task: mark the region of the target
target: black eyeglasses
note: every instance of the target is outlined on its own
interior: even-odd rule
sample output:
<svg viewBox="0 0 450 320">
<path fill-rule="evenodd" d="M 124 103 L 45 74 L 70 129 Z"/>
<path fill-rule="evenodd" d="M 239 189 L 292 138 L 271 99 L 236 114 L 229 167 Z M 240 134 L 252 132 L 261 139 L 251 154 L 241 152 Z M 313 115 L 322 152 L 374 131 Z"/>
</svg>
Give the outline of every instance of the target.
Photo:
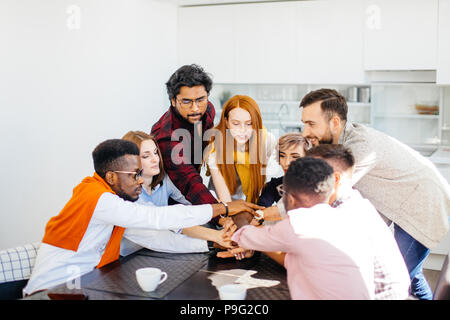
<svg viewBox="0 0 450 320">
<path fill-rule="evenodd" d="M 183 108 L 190 108 L 192 107 L 194 102 L 196 103 L 197 107 L 203 106 L 206 102 L 208 98 L 208 96 L 204 96 L 194 100 L 190 99 L 185 99 L 177 100 Z"/>
<path fill-rule="evenodd" d="M 142 178 L 143 170 L 144 169 L 140 169 L 140 170 L 136 172 L 126 171 L 112 171 L 118 173 L 123 173 L 134 174 L 134 178 L 137 182 L 141 176 Z"/>
</svg>

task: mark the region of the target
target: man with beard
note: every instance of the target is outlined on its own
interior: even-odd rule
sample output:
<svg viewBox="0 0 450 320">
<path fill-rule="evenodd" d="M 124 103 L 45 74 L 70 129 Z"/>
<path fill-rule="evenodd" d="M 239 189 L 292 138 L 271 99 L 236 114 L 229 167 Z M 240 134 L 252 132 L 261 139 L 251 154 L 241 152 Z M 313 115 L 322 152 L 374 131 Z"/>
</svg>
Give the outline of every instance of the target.
<svg viewBox="0 0 450 320">
<path fill-rule="evenodd" d="M 341 144 L 350 149 L 356 159 L 352 182 L 355 188 L 372 203 L 388 224 L 394 222 L 394 235 L 410 274 L 412 294 L 421 299 L 432 299 L 432 292 L 422 272 L 422 266 L 431 249 L 437 245 L 449 230 L 448 215 L 450 211 L 450 186 L 430 161 L 408 146 L 389 136 L 372 128 L 347 121 L 348 106 L 344 97 L 334 89 L 320 89 L 309 93 L 301 101 L 303 129 L 303 136 L 314 145 L 323 144 Z"/>
<path fill-rule="evenodd" d="M 182 205 L 159 207 L 134 204 L 141 192 L 143 182 L 139 149 L 135 143 L 119 139 L 111 139 L 99 144 L 92 153 L 95 171 L 93 177 L 86 177 L 74 190 L 71 198 L 59 214 L 50 219 L 46 226 L 45 234 L 41 243 L 31 277 L 24 290 L 25 295 L 53 287 L 67 281 L 71 281 L 96 268 L 100 268 L 118 259 L 120 250 L 120 243 L 126 228 L 159 229 L 178 229 L 202 224 L 219 215 L 227 214 L 232 215 L 243 211 L 254 213 L 252 209 L 260 207 L 240 201 L 230 202 L 226 207 L 222 204 L 187 206 Z"/>
<path fill-rule="evenodd" d="M 174 184 L 181 192 L 187 200 L 193 204 L 210 204 L 217 203 L 216 198 L 209 192 L 200 175 L 203 152 L 209 141 L 203 141 L 203 134 L 209 129 L 213 128 L 214 123 L 215 111 L 213 104 L 207 99 L 212 86 L 212 81 L 210 77 L 200 66 L 194 64 L 180 67 L 170 78 L 166 84 L 169 100 L 171 104 L 168 111 L 152 126 L 151 133 L 157 140 L 163 159 L 165 170 Z"/>
</svg>

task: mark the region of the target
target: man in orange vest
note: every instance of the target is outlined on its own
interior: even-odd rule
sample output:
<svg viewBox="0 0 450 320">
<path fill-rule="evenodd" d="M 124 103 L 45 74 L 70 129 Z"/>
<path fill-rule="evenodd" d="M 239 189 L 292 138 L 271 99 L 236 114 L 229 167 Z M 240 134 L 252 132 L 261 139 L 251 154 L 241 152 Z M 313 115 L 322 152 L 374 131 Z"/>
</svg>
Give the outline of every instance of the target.
<svg viewBox="0 0 450 320">
<path fill-rule="evenodd" d="M 100 143 L 92 153 L 95 171 L 94 176 L 84 178 L 80 184 L 74 188 L 72 196 L 60 213 L 48 222 L 31 277 L 23 291 L 26 295 L 70 281 L 71 282 L 84 274 L 108 264 L 119 258 L 120 244 L 125 228 L 142 228 L 163 230 L 184 228 L 204 224 L 218 215 L 232 215 L 244 211 L 254 214 L 254 210 L 261 207 L 242 201 L 192 206 L 177 205 L 164 207 L 144 206 L 135 203 L 141 192 L 143 180 L 138 146 L 134 143 L 119 139 L 111 139 Z"/>
</svg>

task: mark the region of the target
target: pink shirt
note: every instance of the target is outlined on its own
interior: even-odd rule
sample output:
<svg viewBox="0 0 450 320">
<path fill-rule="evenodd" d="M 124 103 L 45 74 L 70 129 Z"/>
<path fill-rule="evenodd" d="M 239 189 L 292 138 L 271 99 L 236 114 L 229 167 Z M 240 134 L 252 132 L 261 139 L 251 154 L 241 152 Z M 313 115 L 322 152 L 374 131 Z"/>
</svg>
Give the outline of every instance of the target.
<svg viewBox="0 0 450 320">
<path fill-rule="evenodd" d="M 234 234 L 232 239 L 244 248 L 269 252 L 279 251 L 286 252 L 284 264 L 287 270 L 287 279 L 291 297 L 295 299 L 324 299 L 328 300 L 345 299 L 374 299 L 374 256 L 367 233 L 341 210 L 332 208 L 327 204 L 319 204 L 311 208 L 301 208 L 290 211 L 287 218 L 272 226 L 257 227 L 251 226 L 244 226 Z"/>
</svg>

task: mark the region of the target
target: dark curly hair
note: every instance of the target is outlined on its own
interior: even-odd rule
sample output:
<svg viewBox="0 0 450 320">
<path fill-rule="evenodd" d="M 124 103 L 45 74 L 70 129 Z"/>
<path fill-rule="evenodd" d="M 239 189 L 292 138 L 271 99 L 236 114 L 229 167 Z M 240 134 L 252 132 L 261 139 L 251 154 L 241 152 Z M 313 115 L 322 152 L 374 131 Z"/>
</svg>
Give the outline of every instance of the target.
<svg viewBox="0 0 450 320">
<path fill-rule="evenodd" d="M 179 68 L 169 79 L 166 83 L 167 92 L 170 100 L 174 99 L 180 93 L 180 88 L 184 86 L 191 87 L 201 85 L 203 85 L 208 94 L 208 96 L 212 86 L 212 79 L 210 75 L 203 70 L 203 68 L 195 64 L 185 65 Z"/>
<path fill-rule="evenodd" d="M 105 178 L 107 172 L 109 171 L 120 170 L 120 158 L 125 155 L 139 155 L 139 148 L 135 143 L 128 141 L 120 139 L 110 139 L 101 143 L 96 147 L 92 153 L 94 164 L 95 171 L 100 177 Z"/>
<path fill-rule="evenodd" d="M 333 190 L 334 184 L 334 172 L 332 167 L 328 163 L 323 160 L 318 158 L 305 157 L 297 159 L 291 163 L 283 179 L 283 186 L 286 191 L 294 196 L 307 196 L 312 199 L 317 199 L 318 202 L 322 202 L 330 196 Z"/>
</svg>

